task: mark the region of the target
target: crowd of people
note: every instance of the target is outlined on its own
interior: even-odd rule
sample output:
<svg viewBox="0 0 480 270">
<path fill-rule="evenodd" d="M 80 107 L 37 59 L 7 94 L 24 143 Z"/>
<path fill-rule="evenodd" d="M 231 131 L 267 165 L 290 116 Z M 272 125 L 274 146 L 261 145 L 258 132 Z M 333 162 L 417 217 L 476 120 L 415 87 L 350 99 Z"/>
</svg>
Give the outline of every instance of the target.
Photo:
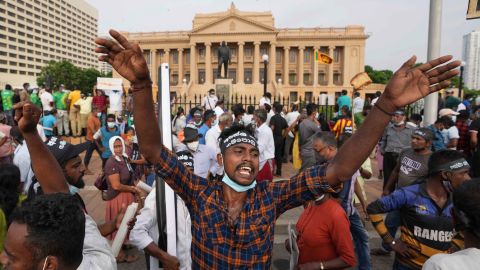
<svg viewBox="0 0 480 270">
<path fill-rule="evenodd" d="M 316 104 L 290 104 L 286 107 L 273 101 L 269 92 L 254 106 L 234 105 L 230 108 L 210 90 L 201 104 L 187 111 L 177 107 L 171 121 L 172 151 L 163 145 L 156 119 L 148 68 L 140 48 L 112 29 L 113 40 L 98 38 L 96 53 L 132 84 L 126 97 L 122 91 L 105 93 L 100 90 L 85 94 L 78 90 L 68 91 L 61 86 L 31 92 L 27 83 L 19 92 L 8 86 L 1 92 L 0 134 L 0 260 L 5 269 L 116 269 L 119 262 L 130 263 L 140 259 L 127 250 L 133 246 L 146 252 L 148 269 L 237 269 L 267 269 L 271 267 L 275 220 L 286 211 L 303 205 L 304 210 L 296 224 L 298 252 L 297 269 L 372 269 L 372 257 L 396 253 L 392 269 L 475 269 L 480 260 L 480 180 L 469 178 L 477 175 L 477 137 L 480 122 L 474 101 L 455 101 L 449 90 L 436 123 L 424 127 L 421 115 L 407 115 L 401 108 L 450 85 L 448 79 L 458 74 L 459 63 L 446 56 L 415 67 L 415 58 L 410 59 L 396 72 L 384 91 L 370 102 L 365 102 L 357 91 L 351 98 L 345 89 L 337 100 L 337 111 L 332 121 L 327 121 Z M 154 180 L 158 175 L 176 192 L 177 251 L 175 257 L 161 248 L 157 209 Z M 100 173 L 95 183 L 106 203 L 105 224 L 97 224 L 90 216 L 78 191 L 85 186 L 84 174 Z M 129 221 L 129 234 L 120 252 L 114 255 L 109 243 L 115 237 L 128 205 L 138 201 L 141 206 L 137 217 Z M 365 194 L 365 180 L 375 175 L 370 159 L 373 155 L 384 182 L 383 192 L 369 204 Z M 371 250 L 365 220 L 370 220 L 382 239 L 381 248 Z M 101 160 L 101 172 L 96 172 L 90 164 L 95 150 Z M 299 174 L 287 175 L 281 167 L 291 162 Z M 69 137 L 85 136 L 85 142 L 77 144 L 68 143 Z M 139 181 L 152 187 L 150 192 L 140 189 Z M 290 244 L 288 239 L 285 244 L 290 253 Z"/>
</svg>

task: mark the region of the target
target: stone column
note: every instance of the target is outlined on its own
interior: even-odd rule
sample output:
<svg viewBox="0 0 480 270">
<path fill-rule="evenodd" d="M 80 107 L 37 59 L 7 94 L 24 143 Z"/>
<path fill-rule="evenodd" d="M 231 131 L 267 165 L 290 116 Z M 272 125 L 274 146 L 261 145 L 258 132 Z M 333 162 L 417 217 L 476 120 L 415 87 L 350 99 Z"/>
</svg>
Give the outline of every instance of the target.
<svg viewBox="0 0 480 270">
<path fill-rule="evenodd" d="M 196 78 L 197 76 L 196 71 L 197 73 L 196 66 L 196 45 L 197 44 L 194 43 L 190 44 L 190 80 L 192 83 L 196 83 Z"/>
<path fill-rule="evenodd" d="M 328 65 L 328 81 L 327 86 L 334 86 L 333 81 L 333 69 L 334 61 L 333 63 Z M 331 59 L 334 59 L 334 52 L 335 46 L 329 46 L 329 56 L 333 58 Z"/>
<path fill-rule="evenodd" d="M 158 76 L 157 73 L 158 69 L 156 61 L 156 49 L 152 49 L 151 51 L 150 49 L 150 74 L 153 85 L 157 85 L 158 80 Z"/>
<path fill-rule="evenodd" d="M 183 48 L 179 48 L 178 51 L 178 72 L 179 84 L 183 84 L 184 73 L 183 68 L 183 53 L 184 49 Z"/>
<path fill-rule="evenodd" d="M 253 62 L 254 60 L 253 71 L 253 82 L 254 84 L 258 84 L 259 82 L 259 70 L 260 52 L 260 43 L 259 41 L 255 41 L 254 44 L 254 57 Z"/>
<path fill-rule="evenodd" d="M 304 68 L 304 53 L 305 47 L 303 46 L 299 46 L 298 63 L 298 84 L 299 86 L 303 86 L 304 84 L 303 78 Z"/>
<path fill-rule="evenodd" d="M 350 81 L 355 74 L 351 74 L 351 67 L 350 60 L 351 56 L 350 51 L 350 47 L 348 46 L 344 46 L 342 52 L 341 60 L 342 59 L 343 60 L 340 65 L 342 70 L 341 72 L 342 76 L 343 86 L 345 87 L 349 87 L 350 85 Z"/>
<path fill-rule="evenodd" d="M 276 43 L 274 42 L 270 42 L 269 62 L 269 75 L 268 75 L 271 82 L 274 82 L 276 78 Z"/>
<path fill-rule="evenodd" d="M 314 49 L 314 53 L 312 59 L 313 57 L 313 86 L 316 87 L 319 85 L 318 78 L 318 64 L 315 59 L 315 54 L 319 52 L 319 47 L 315 46 Z"/>
<path fill-rule="evenodd" d="M 169 64 L 170 56 L 170 49 L 165 49 L 164 52 L 165 52 L 164 55 L 163 63 L 165 63 Z"/>
<path fill-rule="evenodd" d="M 211 55 L 211 44 L 210 42 L 206 42 L 205 45 L 205 68 L 206 84 L 212 84 L 212 74 Z"/>
<path fill-rule="evenodd" d="M 238 48 L 237 67 L 237 83 L 243 84 L 244 82 L 244 47 L 245 43 L 243 42 L 238 42 Z"/>
<path fill-rule="evenodd" d="M 286 46 L 285 48 L 284 46 L 284 57 L 283 66 L 284 70 L 283 71 L 284 75 L 283 82 L 284 85 L 289 85 L 289 51 L 290 47 Z"/>
</svg>

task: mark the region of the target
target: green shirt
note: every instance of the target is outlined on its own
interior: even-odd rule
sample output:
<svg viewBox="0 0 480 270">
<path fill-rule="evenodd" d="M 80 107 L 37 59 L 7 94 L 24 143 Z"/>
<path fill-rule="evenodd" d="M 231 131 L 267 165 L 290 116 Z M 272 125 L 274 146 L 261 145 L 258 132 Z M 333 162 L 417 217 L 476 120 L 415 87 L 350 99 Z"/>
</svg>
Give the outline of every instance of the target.
<svg viewBox="0 0 480 270">
<path fill-rule="evenodd" d="M 4 89 L 1 93 L 2 102 L 4 111 L 12 110 L 13 108 L 13 99 L 14 93 L 12 90 L 8 90 Z"/>
<path fill-rule="evenodd" d="M 32 93 L 30 96 L 30 101 L 35 105 L 39 107 L 41 107 L 41 102 L 39 97 L 37 93 Z"/>
<path fill-rule="evenodd" d="M 68 94 L 60 91 L 57 91 L 53 93 L 53 97 L 56 109 L 59 110 L 66 110 L 67 108 L 66 100 Z"/>
</svg>

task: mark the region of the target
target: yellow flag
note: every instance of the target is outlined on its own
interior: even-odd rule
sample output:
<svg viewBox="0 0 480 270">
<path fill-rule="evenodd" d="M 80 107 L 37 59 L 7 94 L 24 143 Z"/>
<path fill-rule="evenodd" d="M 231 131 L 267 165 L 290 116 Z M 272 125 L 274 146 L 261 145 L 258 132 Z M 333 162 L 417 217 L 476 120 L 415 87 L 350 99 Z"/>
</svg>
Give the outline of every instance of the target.
<svg viewBox="0 0 480 270">
<path fill-rule="evenodd" d="M 330 64 L 334 61 L 333 60 L 329 55 L 318 52 L 315 52 L 315 61 L 318 62 L 325 64 Z"/>
</svg>

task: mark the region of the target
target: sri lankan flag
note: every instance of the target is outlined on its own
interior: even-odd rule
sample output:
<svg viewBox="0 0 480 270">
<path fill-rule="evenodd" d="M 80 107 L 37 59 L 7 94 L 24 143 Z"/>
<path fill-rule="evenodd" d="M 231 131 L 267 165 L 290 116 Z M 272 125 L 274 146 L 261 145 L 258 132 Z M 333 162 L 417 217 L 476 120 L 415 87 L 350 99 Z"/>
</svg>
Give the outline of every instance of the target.
<svg viewBox="0 0 480 270">
<path fill-rule="evenodd" d="M 318 52 L 315 52 L 314 58 L 315 56 L 315 61 L 318 62 L 325 64 L 330 64 L 334 61 L 333 60 L 329 55 Z"/>
</svg>

